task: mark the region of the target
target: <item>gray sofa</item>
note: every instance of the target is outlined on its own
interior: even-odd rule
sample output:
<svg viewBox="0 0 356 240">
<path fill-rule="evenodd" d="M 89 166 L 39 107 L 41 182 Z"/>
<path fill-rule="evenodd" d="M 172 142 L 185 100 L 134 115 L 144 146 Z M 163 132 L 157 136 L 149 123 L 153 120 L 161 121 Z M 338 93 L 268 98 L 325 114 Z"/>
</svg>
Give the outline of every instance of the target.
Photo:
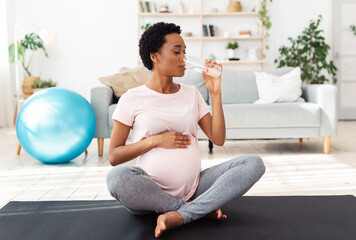
<svg viewBox="0 0 356 240">
<path fill-rule="evenodd" d="M 224 69 L 222 76 L 222 99 L 226 125 L 226 139 L 264 139 L 287 138 L 296 138 L 323 137 L 324 145 L 324 153 L 329 153 L 330 143 L 330 137 L 337 134 L 336 86 L 327 84 L 321 85 L 306 85 L 302 87 L 304 102 L 279 103 L 265 104 L 252 104 L 259 98 L 258 95 L 254 71 L 250 70 L 232 70 Z M 116 106 L 117 101 L 110 87 L 104 86 L 91 89 L 91 103 L 95 113 L 97 122 L 95 138 L 98 138 L 99 157 L 103 155 L 103 144 L 105 138 L 110 138 L 113 126 L 113 122 L 111 116 Z M 174 82 L 195 85 L 199 90 L 207 103 L 210 104 L 209 94 L 206 88 L 201 74 L 194 72 L 186 72 L 185 76 L 181 78 L 176 78 Z M 277 75 L 282 75 L 290 71 L 293 68 L 283 68 L 281 69 L 267 70 L 267 72 Z M 204 133 L 199 128 L 198 139 L 207 139 Z M 212 149 L 212 144 L 209 140 L 209 148 Z"/>
</svg>

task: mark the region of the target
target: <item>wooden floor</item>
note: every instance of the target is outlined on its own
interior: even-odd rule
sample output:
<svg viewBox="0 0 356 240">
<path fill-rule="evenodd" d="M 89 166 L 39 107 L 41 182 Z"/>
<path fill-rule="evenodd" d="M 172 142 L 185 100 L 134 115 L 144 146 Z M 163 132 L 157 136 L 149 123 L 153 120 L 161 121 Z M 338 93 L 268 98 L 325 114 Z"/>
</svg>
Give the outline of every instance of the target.
<svg viewBox="0 0 356 240">
<path fill-rule="evenodd" d="M 322 138 L 304 139 L 302 146 L 297 139 L 273 140 L 228 140 L 223 147 L 214 146 L 214 154 L 208 154 L 208 141 L 199 141 L 200 150 L 202 158 L 202 167 L 206 168 L 244 154 L 256 154 L 261 156 L 266 166 L 266 173 L 257 184 L 253 186 L 246 195 L 263 195 L 267 196 L 280 195 L 356 195 L 356 121 L 340 121 L 338 137 L 331 137 L 331 144 L 330 155 L 323 154 L 323 147 Z M 14 128 L 0 128 L 0 208 L 10 201 L 65 200 L 93 200 L 112 199 L 106 188 L 105 176 L 111 168 L 107 159 L 109 140 L 105 140 L 103 157 L 97 157 L 97 143 L 95 139 L 88 148 L 88 155 L 83 154 L 67 164 L 53 165 L 46 165 L 34 159 L 22 150 L 20 157 L 15 154 L 18 142 Z M 126 164 L 136 164 L 134 159 Z"/>
</svg>

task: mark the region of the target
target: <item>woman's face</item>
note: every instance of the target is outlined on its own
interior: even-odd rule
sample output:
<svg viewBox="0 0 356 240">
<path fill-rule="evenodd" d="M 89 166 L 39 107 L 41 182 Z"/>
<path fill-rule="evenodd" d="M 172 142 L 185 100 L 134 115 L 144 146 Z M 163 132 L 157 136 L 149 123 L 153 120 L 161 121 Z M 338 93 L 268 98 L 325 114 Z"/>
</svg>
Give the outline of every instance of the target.
<svg viewBox="0 0 356 240">
<path fill-rule="evenodd" d="M 186 47 L 183 39 L 178 33 L 173 33 L 165 35 L 165 43 L 161 47 L 158 52 L 151 54 L 151 58 L 153 62 L 153 70 L 158 71 L 163 74 L 172 77 L 180 77 L 184 76 L 185 69 L 183 61 L 185 57 L 185 51 Z"/>
</svg>

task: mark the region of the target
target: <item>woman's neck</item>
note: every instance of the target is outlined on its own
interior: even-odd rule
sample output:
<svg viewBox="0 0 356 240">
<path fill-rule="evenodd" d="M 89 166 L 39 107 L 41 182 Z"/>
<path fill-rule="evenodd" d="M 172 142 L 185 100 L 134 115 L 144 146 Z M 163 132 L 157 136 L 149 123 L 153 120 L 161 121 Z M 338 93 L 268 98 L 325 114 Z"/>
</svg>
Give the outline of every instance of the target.
<svg viewBox="0 0 356 240">
<path fill-rule="evenodd" d="M 146 84 L 147 87 L 155 91 L 165 94 L 171 94 L 179 91 L 179 85 L 173 82 L 173 78 L 168 76 L 165 76 L 161 74 L 157 74 L 154 70 L 152 73 L 152 75 L 150 81 L 147 83 Z"/>
</svg>

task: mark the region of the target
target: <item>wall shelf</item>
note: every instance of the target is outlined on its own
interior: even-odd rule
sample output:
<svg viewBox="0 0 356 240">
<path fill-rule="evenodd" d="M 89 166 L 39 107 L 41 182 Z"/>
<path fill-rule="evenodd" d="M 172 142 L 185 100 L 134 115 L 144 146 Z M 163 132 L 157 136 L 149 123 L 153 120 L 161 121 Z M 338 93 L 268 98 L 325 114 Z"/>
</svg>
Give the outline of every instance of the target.
<svg viewBox="0 0 356 240">
<path fill-rule="evenodd" d="M 199 17 L 202 15 L 200 14 L 192 14 L 186 13 L 182 14 L 174 13 L 138 13 L 138 16 L 141 17 Z"/>
<path fill-rule="evenodd" d="M 187 46 L 193 44 L 195 51 L 199 51 L 200 56 L 199 57 L 203 59 L 204 57 L 208 56 L 211 46 L 213 47 L 215 52 L 218 51 L 226 51 L 225 47 L 223 47 L 221 42 L 236 41 L 241 41 L 241 45 L 246 47 L 238 51 L 242 51 L 250 47 L 257 47 L 260 51 L 258 55 L 262 56 L 265 54 L 266 46 L 264 35 L 264 28 L 260 29 L 259 34 L 250 36 L 237 36 L 236 37 L 236 32 L 230 34 L 235 36 L 225 37 L 221 36 L 222 32 L 218 31 L 220 36 L 204 36 L 203 31 L 203 25 L 211 25 L 212 21 L 217 22 L 218 30 L 220 30 L 219 23 L 220 26 L 227 25 L 231 26 L 232 24 L 237 26 L 243 22 L 250 24 L 255 24 L 259 19 L 259 12 L 220 12 L 212 13 L 206 12 L 208 5 L 207 0 L 194 0 L 199 11 L 195 13 L 176 13 L 176 9 L 169 9 L 174 11 L 170 13 L 146 12 L 140 12 L 140 8 L 138 8 L 138 40 L 142 34 L 141 25 L 150 22 L 150 23 L 155 22 L 164 21 L 164 18 L 170 18 L 170 22 L 181 21 L 189 22 L 188 31 L 193 32 L 193 36 L 185 36 L 182 34 L 183 39 L 187 42 Z M 242 59 L 241 61 L 229 61 L 223 60 L 218 62 L 222 64 L 231 66 L 238 65 L 259 65 L 261 69 L 265 69 L 265 60 L 261 59 L 254 61 L 250 61 Z M 220 57 L 218 56 L 221 60 L 222 53 L 220 52 Z M 138 1 L 139 4 L 143 1 Z M 198 26 L 201 29 L 197 29 Z"/>
<path fill-rule="evenodd" d="M 239 36 L 241 37 L 202 37 L 202 40 L 212 41 L 221 40 L 226 40 L 224 41 L 233 40 L 263 40 L 263 37 L 259 37 L 253 36 L 249 37 L 245 37 Z"/>
<path fill-rule="evenodd" d="M 199 16 L 208 17 L 244 17 L 249 16 L 254 17 L 259 16 L 259 13 L 255 12 L 241 12 L 231 13 L 227 12 L 217 13 L 172 13 L 152 13 L 146 12 L 144 13 L 140 12 L 139 11 L 138 16 L 143 17 L 201 17 Z"/>
<path fill-rule="evenodd" d="M 245 41 L 254 40 L 263 40 L 263 37 L 253 37 L 255 36 L 249 37 L 192 37 L 182 36 L 184 40 L 197 41 L 201 40 L 206 41 L 223 41 L 240 40 L 247 40 Z"/>
<path fill-rule="evenodd" d="M 229 12 L 224 12 L 222 13 L 202 13 L 202 16 L 207 17 L 244 17 L 249 16 L 254 17 L 259 16 L 259 13 L 257 12 L 237 12 L 233 13 Z"/>
<path fill-rule="evenodd" d="M 220 64 L 250 64 L 252 65 L 263 64 L 266 62 L 263 60 L 244 60 L 240 61 L 242 60 L 237 61 L 221 60 L 222 61 L 218 60 L 215 61 L 219 63 Z"/>
</svg>

